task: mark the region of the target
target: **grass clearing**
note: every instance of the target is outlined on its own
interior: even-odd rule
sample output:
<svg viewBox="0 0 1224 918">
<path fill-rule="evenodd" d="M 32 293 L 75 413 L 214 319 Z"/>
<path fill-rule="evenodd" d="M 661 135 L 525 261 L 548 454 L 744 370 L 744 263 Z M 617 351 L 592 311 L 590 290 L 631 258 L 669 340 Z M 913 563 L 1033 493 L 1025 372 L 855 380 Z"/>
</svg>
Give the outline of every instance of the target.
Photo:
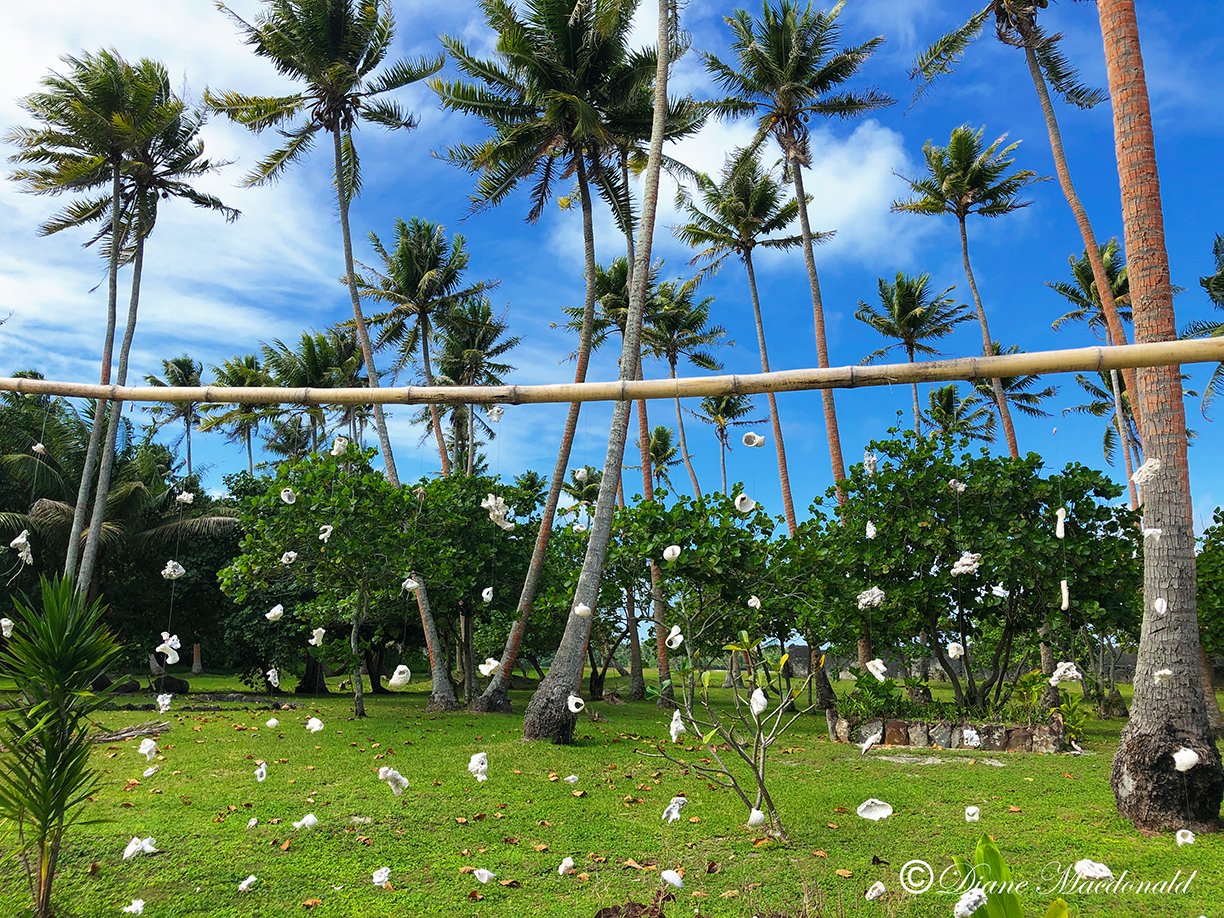
<svg viewBox="0 0 1224 918">
<path fill-rule="evenodd" d="M 304 900 L 318 898 L 314 915 L 483 915 L 586 916 L 627 899 L 650 901 L 663 868 L 685 867 L 685 885 L 668 914 L 720 916 L 793 913 L 823 902 L 828 915 L 947 916 L 956 897 L 903 892 L 897 873 L 908 860 L 923 859 L 940 872 L 954 853 L 968 856 L 982 831 L 996 837 L 1016 877 L 1038 885 L 1051 869 L 1088 856 L 1137 881 L 1160 881 L 1198 871 L 1185 895 L 1067 895 L 1075 916 L 1213 915 L 1224 901 L 1224 839 L 1208 836 L 1180 849 L 1171 835 L 1145 839 L 1115 813 L 1107 775 L 1120 721 L 1090 723 L 1089 756 L 938 753 L 949 765 L 898 764 L 827 742 L 820 717 L 804 718 L 774 751 L 774 792 L 793 845 L 755 844 L 743 807 L 731 793 L 640 752 L 652 738 L 666 738 L 668 716 L 650 704 L 588 705 L 600 721 L 582 720 L 573 747 L 522 743 L 520 717 L 424 714 L 427 685 L 415 683 L 409 692 L 368 698 L 369 718 L 355 721 L 349 698 L 285 699 L 298 708 L 276 713 L 281 726 L 269 730 L 266 705 L 225 704 L 222 711 L 186 712 L 191 696 L 178 697 L 150 779 L 136 740 L 97 747 L 103 784 L 85 818 L 104 820 L 70 831 L 56 894 L 65 915 L 115 915 L 134 898 L 144 899 L 149 918 L 302 915 Z M 0 915 L 19 915 L 26 900 L 24 874 L 11 858 L 0 874 Z M 878 824 L 858 818 L 854 808 L 870 796 L 891 802 L 896 814 Z M 121 861 L 122 849 L 131 835 L 154 836 L 160 854 Z M 398 799 L 376 776 L 382 764 L 397 768 L 412 784 Z M 680 823 L 665 826 L 659 818 L 670 797 L 683 791 L 691 799 Z M 477 784 L 465 768 L 477 750 L 489 753 L 489 781 Z M 149 719 L 156 714 L 115 711 L 101 718 L 108 730 Z M 236 690 L 234 680 L 211 676 L 192 680 L 200 691 Z M 514 887 L 478 883 L 463 866 L 488 868 Z M 1057 893 L 1025 894 L 1026 911 L 1039 915 Z M 557 865 L 569 854 L 589 879 L 557 875 Z M 862 893 L 877 879 L 889 889 L 882 901 L 865 902 Z M 311 811 L 320 819 L 314 831 L 294 831 L 292 823 Z M 392 891 L 373 886 L 372 872 L 390 866 Z M 981 823 L 965 824 L 962 810 L 971 803 L 982 808 Z M 312 735 L 303 728 L 310 715 L 323 719 L 326 730 Z M 260 760 L 268 762 L 268 780 L 259 785 L 252 774 Z M 249 892 L 238 893 L 238 883 L 253 872 L 259 880 Z M 578 774 L 577 786 L 549 778 Z M 1002 768 L 981 763 L 986 756 L 1004 761 Z M 622 866 L 630 859 L 656 870 Z"/>
</svg>

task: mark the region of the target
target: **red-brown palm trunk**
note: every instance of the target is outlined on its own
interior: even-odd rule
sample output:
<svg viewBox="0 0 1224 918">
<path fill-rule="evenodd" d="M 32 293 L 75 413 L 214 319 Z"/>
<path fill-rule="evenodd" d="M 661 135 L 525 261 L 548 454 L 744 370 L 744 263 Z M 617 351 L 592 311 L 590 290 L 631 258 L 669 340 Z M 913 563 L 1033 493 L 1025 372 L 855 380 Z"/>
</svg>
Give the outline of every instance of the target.
<svg viewBox="0 0 1224 918">
<path fill-rule="evenodd" d="M 1137 396 L 1142 408 L 1145 457 L 1161 461 L 1160 470 L 1143 485 L 1144 526 L 1161 530 L 1159 538 L 1145 538 L 1145 608 L 1135 675 L 1134 704 L 1113 763 L 1111 782 L 1119 812 L 1142 829 L 1217 828 L 1224 783 L 1224 770 L 1207 719 L 1200 667 L 1194 544 L 1189 484 L 1186 430 L 1180 367 L 1144 368 L 1137 373 Z M 1176 329 L 1151 116 L 1133 0 L 1099 0 L 1098 5 L 1113 112 L 1131 301 L 1137 343 L 1175 339 Z M 1172 756 L 1181 747 L 1197 752 L 1199 764 L 1179 773 Z M 1173 675 L 1157 686 L 1153 673 L 1168 668 Z M 1159 596 L 1167 601 L 1167 611 L 1160 616 L 1153 606 Z"/>
</svg>

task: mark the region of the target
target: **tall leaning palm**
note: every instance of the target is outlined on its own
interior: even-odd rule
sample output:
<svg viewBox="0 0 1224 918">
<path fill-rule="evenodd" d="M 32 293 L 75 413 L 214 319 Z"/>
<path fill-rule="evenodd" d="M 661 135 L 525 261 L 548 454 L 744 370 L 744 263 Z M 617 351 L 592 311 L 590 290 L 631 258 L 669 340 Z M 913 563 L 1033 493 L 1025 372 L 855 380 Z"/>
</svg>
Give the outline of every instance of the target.
<svg viewBox="0 0 1224 918">
<path fill-rule="evenodd" d="M 192 402 L 158 404 L 149 410 L 156 429 L 175 423 L 183 423 L 183 439 L 185 443 L 187 476 L 191 477 L 193 473 L 191 432 L 200 419 L 196 404 Z M 162 360 L 163 376 L 145 375 L 146 382 L 153 387 L 195 387 L 200 385 L 203 365 L 188 355 L 184 354 L 173 358 Z"/>
<path fill-rule="evenodd" d="M 675 233 L 686 244 L 697 250 L 692 263 L 703 263 L 705 273 L 716 271 L 732 255 L 738 256 L 746 270 L 762 372 L 770 371 L 762 311 L 757 286 L 753 255 L 756 248 L 785 249 L 799 245 L 803 239 L 796 235 L 781 236 L 792 224 L 800 210 L 795 200 L 785 200 L 779 183 L 772 173 L 761 165 L 759 153 L 750 148 L 731 154 L 723 168 L 718 182 L 703 173 L 695 177 L 695 194 L 681 190 L 678 201 L 688 222 L 675 229 Z M 773 434 L 784 512 L 789 532 L 793 535 L 797 526 L 790 484 L 787 458 L 779 410 L 774 392 L 766 394 Z"/>
<path fill-rule="evenodd" d="M 969 46 L 982 32 L 988 20 L 993 19 L 997 38 L 1005 45 L 1021 50 L 1043 114 L 1058 181 L 1078 227 L 1085 247 L 1086 266 L 1100 292 L 1101 310 L 1109 343 L 1120 346 L 1128 343 L 1125 327 L 1126 316 L 1122 305 L 1113 298 L 1109 280 L 1109 268 L 1084 206 L 1074 186 L 1050 89 L 1065 102 L 1081 110 L 1090 109 L 1109 97 L 1106 92 L 1081 84 L 1077 70 L 1058 47 L 1063 35 L 1047 33 L 1038 21 L 1039 12 L 1049 6 L 1049 0 L 991 0 L 960 27 L 943 36 L 918 56 L 910 76 L 920 82 L 916 97 L 926 90 L 935 79 L 953 69 Z M 1128 388 L 1135 392 L 1135 369 L 1122 370 Z"/>
<path fill-rule="evenodd" d="M 670 378 L 676 378 L 679 363 L 682 358 L 699 369 L 717 372 L 723 365 L 708 349 L 726 343 L 726 329 L 718 324 L 710 324 L 710 307 L 713 300 L 711 296 L 695 302 L 698 279 L 685 282 L 669 281 L 658 285 L 643 331 L 643 348 L 668 364 Z M 701 490 L 689 453 L 680 400 L 678 396 L 674 399 L 681 456 L 696 496 L 701 498 Z"/>
<path fill-rule="evenodd" d="M 945 338 L 954 331 L 957 324 L 970 319 L 965 307 L 949 295 L 954 288 L 949 287 L 937 293 L 931 287 L 929 274 L 911 275 L 898 272 L 893 283 L 881 277 L 878 282 L 880 306 L 860 301 L 855 317 L 895 343 L 869 354 L 868 361 L 884 355 L 894 347 L 902 347 L 910 363 L 914 363 L 916 354 L 935 355 L 940 351 L 925 342 Z M 921 436 L 921 414 L 917 382 L 911 384 L 916 435 Z"/>
<path fill-rule="evenodd" d="M 257 97 L 236 92 L 206 93 L 206 101 L 215 110 L 255 132 L 276 127 L 287 139 L 285 144 L 262 160 L 243 181 L 248 186 L 274 182 L 310 149 L 320 131 L 331 135 L 334 183 L 338 208 L 347 285 L 370 388 L 379 386 L 370 335 L 362 311 L 353 254 L 349 215 L 350 203 L 361 190 L 361 171 L 352 131 L 361 120 L 393 130 L 415 128 L 417 118 L 384 95 L 434 75 L 444 65 L 441 56 L 399 61 L 383 66 L 394 37 L 395 24 L 390 0 L 264 0 L 262 13 L 249 23 L 220 2 L 217 7 L 231 18 L 255 54 L 270 61 L 280 74 L 303 86 L 298 92 L 278 97 Z M 382 405 L 374 405 L 375 422 L 388 478 L 395 485 L 399 481 Z"/>
<path fill-rule="evenodd" d="M 126 383 L 129 359 L 137 323 L 146 242 L 155 227 L 162 201 L 173 198 L 223 215 L 228 222 L 238 218 L 239 212 L 190 184 L 193 180 L 208 176 L 223 165 L 207 158 L 199 135 L 205 120 L 203 113 L 190 106 L 173 91 L 165 65 L 143 58 L 133 66 L 133 124 L 137 125 L 138 142 L 126 153 L 122 167 L 121 196 L 122 217 L 119 237 L 112 236 L 106 244 L 121 247 L 120 258 L 132 266 L 128 310 L 114 378 L 120 387 Z M 88 589 L 100 550 L 109 486 L 113 474 L 121 411 L 117 405 L 109 414 L 90 521 L 75 582 L 78 589 Z"/>
<path fill-rule="evenodd" d="M 396 219 L 394 246 L 389 251 L 377 234 L 370 233 L 370 241 L 381 262 L 380 267 L 367 267 L 358 277 L 358 286 L 365 295 L 387 307 L 387 311 L 370 319 L 370 323 L 379 329 L 377 347 L 394 346 L 399 352 L 393 369 L 398 372 L 418 359 L 426 386 L 434 385 L 430 344 L 438 318 L 462 301 L 495 286 L 495 282 L 480 281 L 465 285 L 464 273 L 470 260 L 463 235 L 455 235 L 447 245 L 444 226 L 414 217 L 409 222 Z M 428 410 L 439 453 L 443 475 L 450 475 L 450 461 L 445 445 L 437 406 L 430 405 Z"/>
<path fill-rule="evenodd" d="M 619 86 L 632 56 L 626 43 L 635 6 L 622 0 L 594 0 L 577 6 L 567 0 L 537 0 L 518 9 L 505 0 L 482 0 L 480 6 L 487 26 L 498 38 L 492 58 L 481 58 L 455 37 L 442 40 L 465 78 L 452 81 L 436 79 L 431 83 L 446 109 L 475 115 L 489 127 L 490 136 L 475 145 L 459 144 L 448 150 L 448 159 L 478 176 L 473 205 L 478 208 L 497 206 L 522 184 L 531 182 L 528 222 L 537 221 L 560 182 L 576 182 L 583 225 L 585 294 L 575 382 L 585 381 L 594 324 L 596 264 L 592 188 L 614 173 L 600 167 L 614 138 L 603 114 L 613 109 L 613 78 Z M 518 617 L 507 639 L 498 673 L 473 707 L 477 710 L 509 711 L 508 684 L 543 571 L 544 558 L 578 422 L 580 403 L 570 404 L 534 549 L 517 606 Z M 649 85 L 654 56 L 637 55 L 640 84 Z"/>
<path fill-rule="evenodd" d="M 38 230 L 44 236 L 100 220 L 111 224 L 85 240 L 87 247 L 105 238 L 114 239 L 120 237 L 122 168 L 125 154 L 142 139 L 133 115 L 133 68 L 111 49 L 96 53 L 64 57 L 65 72 L 52 72 L 40 81 L 41 90 L 22 99 L 19 105 L 38 122 L 36 127 L 17 127 L 4 139 L 18 148 L 9 160 L 19 166 L 11 176 L 27 191 L 38 194 L 80 194 L 66 208 L 43 223 Z M 72 577 L 78 568 L 82 534 L 94 481 L 98 453 L 107 416 L 105 400 L 97 400 L 63 572 Z M 110 383 L 117 318 L 118 286 L 121 246 L 109 246 L 105 253 L 108 263 L 107 319 L 101 358 L 100 384 Z"/>
<path fill-rule="evenodd" d="M 985 147 L 982 142 L 984 127 L 975 131 L 965 124 L 954 129 L 946 148 L 929 141 L 922 147 L 928 175 L 906 180 L 912 192 L 911 199 L 893 202 L 892 209 L 897 212 L 931 215 L 951 214 L 958 220 L 963 265 L 975 306 L 983 340 L 983 355 L 991 356 L 993 345 L 986 313 L 970 262 L 966 222 L 970 214 L 993 218 L 1009 214 L 1031 203 L 1019 197 L 1025 188 L 1044 179 L 1031 170 L 1011 171 L 1018 142 L 1002 148 L 1004 136 Z M 1019 452 L 1011 416 L 1001 382 L 993 382 L 994 401 L 1001 420 L 1010 455 L 1015 459 Z"/>
<path fill-rule="evenodd" d="M 799 209 L 801 238 L 812 303 L 818 367 L 830 366 L 822 297 L 813 248 L 815 238 L 811 230 L 802 169 L 811 165 L 812 152 L 808 125 L 810 116 L 853 118 L 890 105 L 891 98 L 873 89 L 855 91 L 844 88 L 883 41 L 882 36 L 837 51 L 842 36 L 839 20 L 842 2 L 826 13 L 814 11 L 810 3 L 803 6 L 789 0 L 764 0 L 760 19 L 755 21 L 745 9 L 725 19 L 732 33 L 733 66 L 707 52 L 705 66 L 727 97 L 717 105 L 721 114 L 755 116 L 759 125 L 755 146 L 771 134 L 783 152 Z M 832 389 L 821 390 L 834 481 L 841 497 L 840 482 L 846 478 Z"/>
</svg>

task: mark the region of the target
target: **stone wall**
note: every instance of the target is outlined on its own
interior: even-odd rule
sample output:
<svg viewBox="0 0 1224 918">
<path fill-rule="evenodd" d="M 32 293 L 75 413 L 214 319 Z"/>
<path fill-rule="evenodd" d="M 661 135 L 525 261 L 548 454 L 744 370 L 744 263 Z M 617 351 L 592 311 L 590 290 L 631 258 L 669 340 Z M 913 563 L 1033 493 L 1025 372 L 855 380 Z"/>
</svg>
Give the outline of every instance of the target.
<svg viewBox="0 0 1224 918">
<path fill-rule="evenodd" d="M 963 749 L 991 751 L 1054 753 L 1064 751 L 1066 747 L 1060 720 L 1047 724 L 1010 726 L 998 723 L 975 725 L 944 720 L 935 722 L 875 719 L 855 724 L 839 716 L 836 726 L 836 741 L 863 744 L 871 737 L 877 737 L 874 745 L 928 748 Z"/>
</svg>

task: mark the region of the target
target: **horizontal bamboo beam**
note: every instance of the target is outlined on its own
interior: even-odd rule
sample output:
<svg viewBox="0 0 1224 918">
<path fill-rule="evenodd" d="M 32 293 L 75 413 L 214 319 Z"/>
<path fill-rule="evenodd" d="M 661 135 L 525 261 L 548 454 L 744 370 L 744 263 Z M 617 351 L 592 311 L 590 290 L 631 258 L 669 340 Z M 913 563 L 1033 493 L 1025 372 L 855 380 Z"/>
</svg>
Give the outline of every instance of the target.
<svg viewBox="0 0 1224 918">
<path fill-rule="evenodd" d="M 1224 361 L 1224 337 L 1037 352 L 874 366 L 870 365 L 785 370 L 754 374 L 535 385 L 342 388 L 223 387 L 217 386 L 182 387 L 120 386 L 0 377 L 0 390 L 30 395 L 49 395 L 134 402 L 187 403 L 331 405 L 375 404 L 526 404 L 683 398 L 829 389 L 847 389 L 924 382 L 966 381 L 1036 374 L 1097 371 Z"/>
</svg>

